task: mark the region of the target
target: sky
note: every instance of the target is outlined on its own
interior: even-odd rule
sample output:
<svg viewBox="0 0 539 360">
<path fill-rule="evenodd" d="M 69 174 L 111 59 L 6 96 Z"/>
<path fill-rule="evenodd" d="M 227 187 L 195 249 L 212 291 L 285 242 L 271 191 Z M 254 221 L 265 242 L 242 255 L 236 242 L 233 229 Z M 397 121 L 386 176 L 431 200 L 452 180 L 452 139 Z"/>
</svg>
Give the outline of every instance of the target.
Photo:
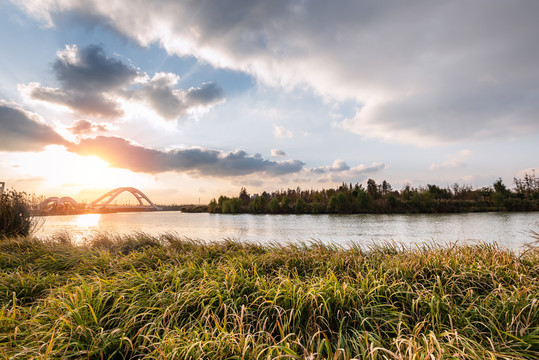
<svg viewBox="0 0 539 360">
<path fill-rule="evenodd" d="M 251 193 L 292 188 L 317 189 L 335 187 L 343 183 L 365 183 L 368 178 L 388 181 L 397 190 L 408 184 L 413 186 L 462 184 L 476 187 L 489 186 L 500 177 L 511 188 L 514 179 L 539 168 L 539 2 L 531 0 L 419 1 L 231 0 L 214 1 L 70 0 L 0 1 L 0 179 L 9 188 L 45 196 L 69 196 L 86 203 L 117 187 L 137 187 L 156 203 L 169 204 L 205 203 L 220 195 L 236 196 L 243 186 Z"/>
</svg>

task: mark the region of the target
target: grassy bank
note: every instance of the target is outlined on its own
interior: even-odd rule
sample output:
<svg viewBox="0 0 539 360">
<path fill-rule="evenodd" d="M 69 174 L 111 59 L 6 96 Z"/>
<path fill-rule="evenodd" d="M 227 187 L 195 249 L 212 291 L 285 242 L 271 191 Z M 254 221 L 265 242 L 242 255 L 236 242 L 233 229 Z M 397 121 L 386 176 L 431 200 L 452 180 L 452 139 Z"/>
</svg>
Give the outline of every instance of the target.
<svg viewBox="0 0 539 360">
<path fill-rule="evenodd" d="M 65 235 L 42 241 L 29 238 L 3 239 L 0 245 L 0 356 L 17 359 L 50 358 L 130 359 L 135 358 L 173 359 L 257 359 L 289 358 L 374 359 L 539 359 L 539 248 L 531 249 L 523 254 L 516 254 L 492 245 L 440 247 L 428 245 L 406 249 L 390 244 L 368 249 L 356 247 L 344 249 L 316 244 L 273 246 L 248 245 L 232 241 L 204 244 L 167 235 L 157 238 L 139 234 L 129 236 L 99 235 L 86 246 L 73 246 Z"/>
</svg>

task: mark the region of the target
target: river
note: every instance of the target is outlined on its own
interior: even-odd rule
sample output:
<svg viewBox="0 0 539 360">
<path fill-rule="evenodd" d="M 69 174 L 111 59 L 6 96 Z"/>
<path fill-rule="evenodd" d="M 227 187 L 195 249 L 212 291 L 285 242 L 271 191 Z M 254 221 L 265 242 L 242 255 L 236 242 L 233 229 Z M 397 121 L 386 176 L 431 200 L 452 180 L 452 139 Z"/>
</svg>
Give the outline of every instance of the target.
<svg viewBox="0 0 539 360">
<path fill-rule="evenodd" d="M 182 237 L 207 241 L 223 240 L 227 238 L 253 242 L 267 243 L 272 242 L 281 243 L 302 241 L 308 242 L 313 240 L 344 245 L 352 242 L 366 245 L 387 240 L 407 244 L 430 242 L 443 244 L 473 242 L 496 242 L 503 247 L 518 249 L 523 245 L 535 241 L 529 231 L 539 232 L 539 213 L 477 213 L 455 214 L 329 215 L 256 215 L 246 214 L 234 215 L 199 213 L 163 212 L 92 214 L 55 216 L 43 217 L 41 226 L 35 234 L 40 237 L 48 237 L 58 232 L 68 232 L 75 241 L 81 242 L 99 232 L 118 234 L 137 232 L 143 232 L 154 235 L 173 232 Z"/>
</svg>

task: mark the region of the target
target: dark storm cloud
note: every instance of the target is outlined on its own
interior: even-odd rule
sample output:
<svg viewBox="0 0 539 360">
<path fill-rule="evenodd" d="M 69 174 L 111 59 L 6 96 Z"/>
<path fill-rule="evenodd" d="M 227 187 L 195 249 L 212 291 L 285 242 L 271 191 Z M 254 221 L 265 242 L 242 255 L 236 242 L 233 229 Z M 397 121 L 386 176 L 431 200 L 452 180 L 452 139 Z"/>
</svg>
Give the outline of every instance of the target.
<svg viewBox="0 0 539 360">
<path fill-rule="evenodd" d="M 122 138 L 100 136 L 95 138 L 81 140 L 79 144 L 70 144 L 67 150 L 83 155 L 94 155 L 100 157 L 114 167 L 125 168 L 137 172 L 156 173 L 169 171 L 184 172 L 199 176 L 216 176 L 231 177 L 251 174 L 260 172 L 275 176 L 298 172 L 302 169 L 304 163 L 297 160 L 278 162 L 265 160 L 259 154 L 252 156 L 241 150 L 227 153 L 221 151 L 206 149 L 178 149 L 165 152 L 147 148 L 134 144 Z"/>
<path fill-rule="evenodd" d="M 53 144 L 65 145 L 67 141 L 49 126 L 40 122 L 38 116 L 7 104 L 0 102 L 0 151 L 41 151 L 45 146 Z"/>
</svg>

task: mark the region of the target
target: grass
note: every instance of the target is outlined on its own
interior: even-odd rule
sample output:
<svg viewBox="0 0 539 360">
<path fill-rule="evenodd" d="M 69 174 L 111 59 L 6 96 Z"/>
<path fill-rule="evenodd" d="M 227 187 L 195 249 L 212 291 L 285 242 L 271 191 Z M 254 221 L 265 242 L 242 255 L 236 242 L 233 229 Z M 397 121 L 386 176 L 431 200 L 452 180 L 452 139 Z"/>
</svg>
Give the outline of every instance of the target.
<svg viewBox="0 0 539 360">
<path fill-rule="evenodd" d="M 0 243 L 0 357 L 14 359 L 270 359 L 539 359 L 539 248 L 532 246 L 520 255 L 491 244 L 440 247 L 432 244 L 409 247 L 388 243 L 366 249 L 356 246 L 344 248 L 316 243 L 277 245 L 255 245 L 228 240 L 214 243 L 203 243 L 168 234 L 157 237 L 140 233 L 128 235 L 101 234 L 87 240 L 85 246 L 75 246 L 65 233 L 45 240 L 28 237 L 8 238 Z"/>
</svg>

